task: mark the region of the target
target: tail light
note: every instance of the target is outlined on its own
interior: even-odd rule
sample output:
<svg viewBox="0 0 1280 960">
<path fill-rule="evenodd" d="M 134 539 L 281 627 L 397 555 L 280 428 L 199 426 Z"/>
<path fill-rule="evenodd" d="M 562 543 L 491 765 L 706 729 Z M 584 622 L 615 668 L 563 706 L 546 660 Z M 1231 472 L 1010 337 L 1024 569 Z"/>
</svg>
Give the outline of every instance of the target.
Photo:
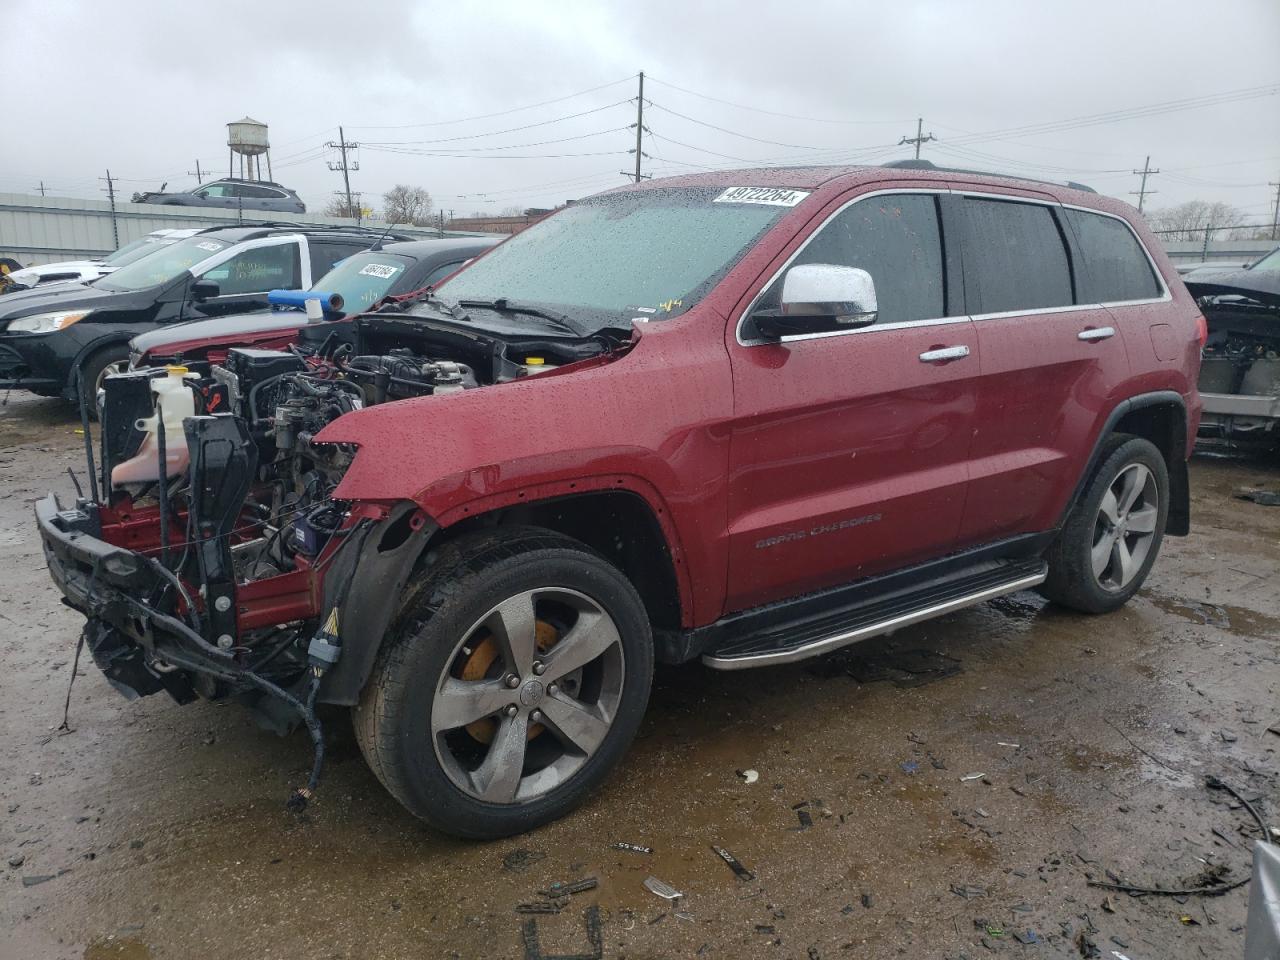
<svg viewBox="0 0 1280 960">
<path fill-rule="evenodd" d="M 1203 348 L 1207 342 L 1208 334 L 1207 320 L 1201 312 L 1196 315 L 1196 338 L 1200 347 Z"/>
</svg>

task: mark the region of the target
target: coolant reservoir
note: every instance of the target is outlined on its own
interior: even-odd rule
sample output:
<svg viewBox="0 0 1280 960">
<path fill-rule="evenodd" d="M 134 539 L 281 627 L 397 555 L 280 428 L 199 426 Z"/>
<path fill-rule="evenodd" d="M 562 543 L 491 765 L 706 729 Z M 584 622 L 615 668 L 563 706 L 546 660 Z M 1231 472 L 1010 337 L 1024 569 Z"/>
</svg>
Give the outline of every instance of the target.
<svg viewBox="0 0 1280 960">
<path fill-rule="evenodd" d="M 188 372 L 187 368 L 179 366 L 168 366 L 165 375 L 151 379 L 151 389 L 155 402 L 155 414 L 136 421 L 136 427 L 146 434 L 138 453 L 132 458 L 117 465 L 111 472 L 112 487 L 129 483 L 153 482 L 160 478 L 159 447 L 157 436 L 157 424 L 163 419 L 165 438 L 165 478 L 181 475 L 188 468 L 189 454 L 182 422 L 195 414 L 193 391 L 186 381 L 198 378 L 198 374 Z"/>
</svg>

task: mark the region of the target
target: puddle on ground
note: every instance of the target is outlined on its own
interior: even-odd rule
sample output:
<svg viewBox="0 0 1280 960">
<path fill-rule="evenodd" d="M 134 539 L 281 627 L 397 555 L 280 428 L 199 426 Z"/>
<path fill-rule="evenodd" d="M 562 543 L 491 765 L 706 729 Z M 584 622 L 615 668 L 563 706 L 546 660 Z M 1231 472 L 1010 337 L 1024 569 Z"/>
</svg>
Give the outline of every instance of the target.
<svg viewBox="0 0 1280 960">
<path fill-rule="evenodd" d="M 1091 773 L 1098 769 L 1107 770 L 1117 767 L 1133 767 L 1137 761 L 1132 754 L 1108 752 L 1082 743 L 1072 743 L 1063 745 L 1063 759 L 1067 766 L 1074 771 L 1082 773 Z"/>
<path fill-rule="evenodd" d="M 1238 606 L 1224 605 L 1173 597 L 1148 590 L 1141 595 L 1161 610 L 1199 624 L 1231 631 L 1240 635 L 1259 638 L 1280 637 L 1280 619 Z"/>
<path fill-rule="evenodd" d="M 87 946 L 82 960 L 151 960 L 152 955 L 149 947 L 143 942 L 132 937 L 106 937 L 96 939 Z"/>
</svg>

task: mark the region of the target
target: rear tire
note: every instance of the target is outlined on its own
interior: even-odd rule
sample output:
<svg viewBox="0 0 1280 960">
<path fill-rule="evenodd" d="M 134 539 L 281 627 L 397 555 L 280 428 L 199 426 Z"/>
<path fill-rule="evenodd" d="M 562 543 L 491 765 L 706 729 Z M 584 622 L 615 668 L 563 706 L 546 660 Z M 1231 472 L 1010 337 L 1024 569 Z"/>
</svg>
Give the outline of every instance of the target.
<svg viewBox="0 0 1280 960">
<path fill-rule="evenodd" d="M 492 839 L 520 833 L 566 815 L 602 782 L 633 740 L 647 704 L 653 669 L 653 644 L 644 606 L 631 583 L 617 568 L 579 542 L 536 528 L 500 528 L 445 544 L 409 589 L 353 716 L 357 740 L 376 777 L 409 811 L 440 831 L 469 839 Z"/>
<path fill-rule="evenodd" d="M 1169 508 L 1169 483 L 1167 465 L 1159 449 L 1147 439 L 1119 433 L 1106 440 L 1094 473 L 1046 557 L 1049 567 L 1048 577 L 1038 590 L 1043 596 L 1061 605 L 1085 613 L 1107 613 L 1122 607 L 1141 587 L 1155 561 L 1164 533 Z"/>
</svg>

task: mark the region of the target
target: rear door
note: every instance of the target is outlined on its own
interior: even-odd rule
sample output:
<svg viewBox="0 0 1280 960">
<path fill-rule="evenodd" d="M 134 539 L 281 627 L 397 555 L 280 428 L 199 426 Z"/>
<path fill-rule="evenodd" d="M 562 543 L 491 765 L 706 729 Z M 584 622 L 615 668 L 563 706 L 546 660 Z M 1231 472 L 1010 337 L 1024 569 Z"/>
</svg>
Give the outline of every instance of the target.
<svg viewBox="0 0 1280 960">
<path fill-rule="evenodd" d="M 943 251 L 940 206 L 946 190 L 900 190 L 872 192 L 837 205 L 801 247 L 777 266 L 728 334 L 734 390 L 728 508 L 730 554 L 727 613 L 851 581 L 945 554 L 952 549 L 959 529 L 967 482 L 967 460 L 979 362 L 973 324 L 963 315 L 959 268 Z M 806 263 L 828 263 L 867 269 L 876 285 L 880 313 L 875 323 L 848 331 L 763 341 L 752 333 L 750 309 L 777 305 L 786 268 Z M 943 349 L 952 359 L 929 359 Z"/>
<path fill-rule="evenodd" d="M 1017 196 L 957 191 L 960 231 L 964 246 L 965 288 L 981 354 L 981 375 L 971 457 L 971 485 L 958 545 L 969 546 L 1053 528 L 1091 453 L 1098 421 L 1113 405 L 1129 371 L 1124 340 L 1116 334 L 1109 312 L 1086 297 L 1079 253 L 1063 209 L 1054 199 L 1028 191 Z"/>
<path fill-rule="evenodd" d="M 219 296 L 198 301 L 188 296 L 183 310 L 184 319 L 201 319 L 268 307 L 267 293 L 274 289 L 301 289 L 310 285 L 309 265 L 301 253 L 301 239 L 295 236 L 284 236 L 247 241 L 219 262 L 205 268 L 194 279 L 209 279 L 219 283 Z"/>
</svg>

